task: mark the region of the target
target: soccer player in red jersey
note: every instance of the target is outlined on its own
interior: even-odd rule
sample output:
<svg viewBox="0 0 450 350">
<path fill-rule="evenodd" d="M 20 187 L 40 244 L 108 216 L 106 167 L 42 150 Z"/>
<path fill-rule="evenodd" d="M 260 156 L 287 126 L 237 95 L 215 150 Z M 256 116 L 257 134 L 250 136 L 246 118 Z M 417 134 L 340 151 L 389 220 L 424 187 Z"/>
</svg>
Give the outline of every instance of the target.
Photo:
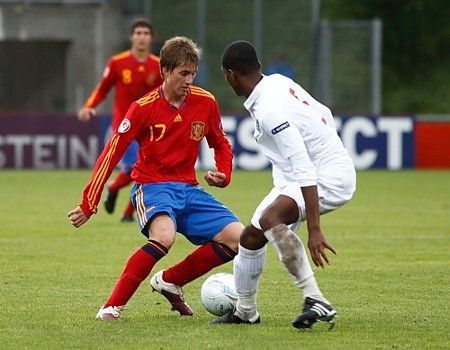
<svg viewBox="0 0 450 350">
<path fill-rule="evenodd" d="M 133 22 L 130 35 L 131 49 L 120 53 L 112 57 L 106 65 L 101 82 L 97 86 L 78 113 L 78 119 L 85 122 L 90 120 L 91 116 L 96 116 L 95 107 L 104 100 L 111 89 L 115 89 L 113 113 L 111 126 L 113 131 L 118 128 L 132 102 L 138 99 L 148 92 L 162 84 L 162 80 L 159 69 L 159 58 L 149 52 L 154 35 L 152 25 L 145 19 L 139 18 Z M 108 213 L 113 213 L 119 189 L 129 185 L 133 181 L 130 175 L 133 165 L 137 159 L 138 144 L 134 141 L 126 151 L 121 163 L 121 169 L 118 176 L 108 187 L 108 191 L 105 201 L 105 208 Z M 130 200 L 123 214 L 122 221 L 133 221 L 134 208 Z"/>
<path fill-rule="evenodd" d="M 139 145 L 138 160 L 135 164 L 132 174 L 135 184 L 132 190 L 132 200 L 136 209 L 140 231 L 148 238 L 148 242 L 130 257 L 110 297 L 100 309 L 96 317 L 103 320 L 118 320 L 122 310 L 144 279 L 148 277 L 154 265 L 166 255 L 174 243 L 177 231 L 199 247 L 179 263 L 163 271 L 156 272 L 150 281 L 151 287 L 169 300 L 173 310 L 179 311 L 181 315 L 192 315 L 192 310 L 183 298 L 182 286 L 199 277 L 216 267 L 232 260 L 236 254 L 240 235 L 243 226 L 235 215 L 214 197 L 199 186 L 196 176 L 195 165 L 199 152 L 199 144 L 204 137 L 214 151 L 217 172 L 207 171 L 203 178 L 210 186 L 225 187 L 230 183 L 232 167 L 232 151 L 231 146 L 222 128 L 218 105 L 213 95 L 205 90 L 192 85 L 198 66 L 199 58 L 196 43 L 185 37 L 174 37 L 165 42 L 160 55 L 160 69 L 164 81 L 162 85 L 135 101 L 105 147 L 98 159 L 90 180 L 84 190 L 81 204 L 68 213 L 72 225 L 79 228 L 96 212 L 104 185 L 130 143 L 136 139 Z"/>
</svg>

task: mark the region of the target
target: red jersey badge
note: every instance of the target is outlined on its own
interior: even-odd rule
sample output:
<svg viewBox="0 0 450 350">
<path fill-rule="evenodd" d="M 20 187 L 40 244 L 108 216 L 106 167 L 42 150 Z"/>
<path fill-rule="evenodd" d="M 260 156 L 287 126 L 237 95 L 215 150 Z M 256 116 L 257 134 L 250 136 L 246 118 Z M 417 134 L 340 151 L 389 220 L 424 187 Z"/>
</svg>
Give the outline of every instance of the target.
<svg viewBox="0 0 450 350">
<path fill-rule="evenodd" d="M 193 139 L 197 141 L 200 141 L 204 136 L 204 128 L 205 124 L 202 122 L 193 122 L 191 125 L 191 139 Z"/>
</svg>

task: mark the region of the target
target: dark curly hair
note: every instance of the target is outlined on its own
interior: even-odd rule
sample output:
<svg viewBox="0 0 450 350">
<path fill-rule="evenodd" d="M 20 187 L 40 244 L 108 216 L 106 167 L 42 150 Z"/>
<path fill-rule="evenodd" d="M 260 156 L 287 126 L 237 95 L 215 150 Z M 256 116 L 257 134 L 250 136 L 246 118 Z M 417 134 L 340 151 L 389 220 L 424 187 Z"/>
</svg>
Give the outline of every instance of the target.
<svg viewBox="0 0 450 350">
<path fill-rule="evenodd" d="M 230 43 L 225 49 L 222 54 L 221 60 L 221 64 L 224 69 L 231 69 L 245 75 L 249 73 L 254 72 L 260 69 L 260 64 L 257 55 L 256 51 L 252 44 L 246 41 L 241 40 Z"/>
</svg>

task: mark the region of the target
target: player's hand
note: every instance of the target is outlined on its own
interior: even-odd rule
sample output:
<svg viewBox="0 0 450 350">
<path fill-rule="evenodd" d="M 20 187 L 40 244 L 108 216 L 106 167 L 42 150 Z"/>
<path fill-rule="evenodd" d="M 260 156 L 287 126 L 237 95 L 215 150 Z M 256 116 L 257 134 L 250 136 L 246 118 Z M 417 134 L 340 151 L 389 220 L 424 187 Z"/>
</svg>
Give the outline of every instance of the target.
<svg viewBox="0 0 450 350">
<path fill-rule="evenodd" d="M 320 229 L 313 232 L 309 232 L 308 245 L 313 263 L 318 267 L 325 268 L 325 263 L 329 265 L 330 262 L 325 251 L 327 249 L 335 255 L 337 254 L 335 249 L 330 245 L 327 242 L 323 234 Z"/>
<path fill-rule="evenodd" d="M 87 222 L 89 218 L 86 215 L 83 211 L 79 205 L 78 207 L 72 210 L 68 213 L 68 216 L 72 225 L 78 228 L 86 222 Z"/>
<path fill-rule="evenodd" d="M 207 171 L 205 175 L 204 176 L 205 181 L 209 184 L 207 185 L 218 187 L 223 187 L 223 183 L 224 184 L 226 179 L 226 175 L 223 173 L 219 172 L 215 172 Z"/>
<path fill-rule="evenodd" d="M 80 109 L 77 115 L 79 121 L 85 122 L 89 121 L 91 117 L 96 115 L 96 110 L 93 108 L 84 107 Z"/>
</svg>

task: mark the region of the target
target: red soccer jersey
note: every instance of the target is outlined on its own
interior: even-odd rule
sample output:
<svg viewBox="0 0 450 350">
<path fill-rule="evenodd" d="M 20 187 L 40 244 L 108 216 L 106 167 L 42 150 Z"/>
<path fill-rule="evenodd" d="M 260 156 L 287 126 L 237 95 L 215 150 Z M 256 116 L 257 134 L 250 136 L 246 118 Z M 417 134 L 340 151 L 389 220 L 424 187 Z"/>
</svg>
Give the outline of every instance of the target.
<svg viewBox="0 0 450 350">
<path fill-rule="evenodd" d="M 88 217 L 97 212 L 97 207 L 100 200 L 103 187 L 128 146 L 135 138 L 139 144 L 138 162 L 134 165 L 132 176 L 136 184 L 168 182 L 179 182 L 196 185 L 200 182 L 196 179 L 195 163 L 198 157 L 200 141 L 205 137 L 210 148 L 214 149 L 217 170 L 227 175 L 225 186 L 230 182 L 233 156 L 231 146 L 223 130 L 218 106 L 213 95 L 199 87 L 191 86 L 183 104 L 179 109 L 171 105 L 164 97 L 161 87 L 150 92 L 132 104 L 124 119 L 107 144 L 98 159 L 89 182 L 84 190 L 82 202 L 80 206 Z"/>
<path fill-rule="evenodd" d="M 133 56 L 129 49 L 112 57 L 108 62 L 105 68 L 102 79 L 90 96 L 84 106 L 94 108 L 105 99 L 110 90 L 115 87 L 114 105 L 112 119 L 112 129 L 116 130 L 129 108 L 132 102 L 133 102 L 163 83 L 160 73 L 159 58 L 151 53 L 144 61 L 140 61 Z"/>
</svg>

